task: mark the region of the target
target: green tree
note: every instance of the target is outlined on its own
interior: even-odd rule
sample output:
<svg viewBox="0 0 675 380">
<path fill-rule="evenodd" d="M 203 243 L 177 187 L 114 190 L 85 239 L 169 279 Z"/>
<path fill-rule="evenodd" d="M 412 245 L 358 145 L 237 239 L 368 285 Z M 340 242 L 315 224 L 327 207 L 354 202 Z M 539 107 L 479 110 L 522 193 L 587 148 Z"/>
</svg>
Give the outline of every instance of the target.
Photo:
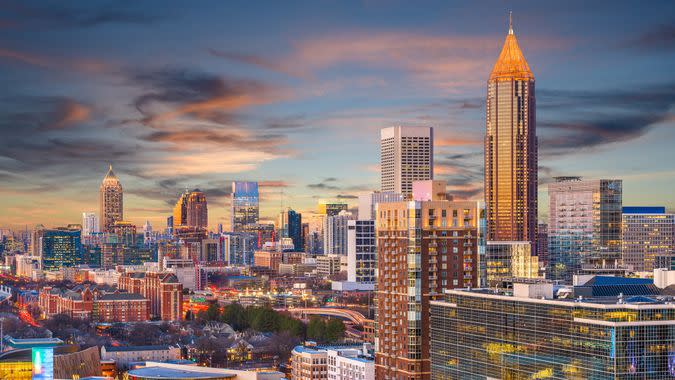
<svg viewBox="0 0 675 380">
<path fill-rule="evenodd" d="M 214 303 L 210 304 L 206 311 L 202 311 L 198 313 L 199 318 L 208 321 L 213 321 L 220 320 L 221 316 L 220 309 L 217 303 Z"/>
<path fill-rule="evenodd" d="M 262 332 L 273 332 L 278 330 L 279 322 L 279 317 L 277 312 L 272 309 L 268 308 L 259 308 L 254 314 L 253 320 L 251 322 L 251 327 L 256 330 Z"/>
<path fill-rule="evenodd" d="M 230 325 L 234 330 L 239 331 L 244 330 L 249 327 L 249 323 L 247 317 L 246 309 L 238 303 L 233 303 L 226 306 L 223 311 L 222 317 L 222 321 Z"/>
<path fill-rule="evenodd" d="M 345 329 L 344 323 L 338 319 L 330 318 L 326 323 L 325 335 L 324 336 L 325 340 L 330 343 L 335 342 L 343 337 Z"/>
<path fill-rule="evenodd" d="M 325 338 L 326 326 L 324 319 L 316 316 L 312 316 L 307 326 L 307 335 L 308 339 L 314 340 L 318 342 L 323 342 Z"/>
</svg>

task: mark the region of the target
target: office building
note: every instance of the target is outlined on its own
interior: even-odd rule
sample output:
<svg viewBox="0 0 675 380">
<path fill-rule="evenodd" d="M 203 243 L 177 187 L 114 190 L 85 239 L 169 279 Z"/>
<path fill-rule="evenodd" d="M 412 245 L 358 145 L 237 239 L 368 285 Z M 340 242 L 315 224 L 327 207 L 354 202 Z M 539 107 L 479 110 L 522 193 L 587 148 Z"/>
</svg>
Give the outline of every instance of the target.
<svg viewBox="0 0 675 380">
<path fill-rule="evenodd" d="M 233 232 L 245 232 L 249 231 L 249 226 L 258 224 L 259 220 L 259 194 L 257 182 L 250 182 L 234 181 L 232 185 L 231 216 L 231 228 Z"/>
<path fill-rule="evenodd" d="M 206 195 L 197 188 L 189 193 L 186 204 L 186 222 L 187 226 L 199 228 L 206 230 L 208 227 L 208 208 Z"/>
<path fill-rule="evenodd" d="M 92 235 L 99 232 L 99 223 L 98 218 L 96 214 L 92 212 L 86 212 L 82 214 L 82 238 L 93 236 Z"/>
<path fill-rule="evenodd" d="M 323 278 L 327 278 L 336 274 L 341 271 L 341 267 L 342 257 L 338 255 L 322 255 L 316 257 L 316 271 L 317 275 Z"/>
<path fill-rule="evenodd" d="M 281 238 L 288 238 L 292 239 L 295 250 L 303 250 L 304 248 L 303 230 L 302 215 L 289 208 L 279 214 L 278 221 L 278 236 Z"/>
<path fill-rule="evenodd" d="M 479 203 L 469 201 L 449 201 L 445 199 L 433 198 L 427 201 L 410 201 L 378 204 L 376 224 L 377 232 L 377 266 L 375 347 L 376 351 L 376 379 L 430 379 L 429 341 L 429 302 L 441 294 L 443 290 L 458 287 L 476 287 L 478 283 L 478 265 Z"/>
<path fill-rule="evenodd" d="M 267 250 L 263 251 L 255 251 L 254 256 L 254 266 L 259 267 L 265 267 L 277 273 L 279 269 L 279 265 L 282 261 L 282 252 L 274 250 Z"/>
<path fill-rule="evenodd" d="M 222 260 L 221 251 L 222 253 L 221 243 L 220 239 L 207 238 L 201 241 L 201 249 L 199 257 L 199 262 L 210 263 L 221 262 Z"/>
<path fill-rule="evenodd" d="M 338 214 L 332 216 L 328 215 L 323 218 L 323 253 L 326 255 L 338 255 L 347 256 L 347 251 L 348 221 L 354 219 L 351 213 L 347 211 L 342 211 Z"/>
<path fill-rule="evenodd" d="M 359 195 L 358 200 L 358 220 L 375 220 L 376 207 L 378 203 L 395 202 L 399 202 L 403 200 L 403 196 L 399 193 L 389 192 L 381 192 L 377 191 Z"/>
<path fill-rule="evenodd" d="M 487 84 L 485 153 L 485 178 L 484 185 L 487 223 L 487 241 L 529 241 L 536 250 L 538 145 L 536 136 L 535 79 L 519 46 L 513 30 L 510 26 L 503 48 L 492 70 Z"/>
<path fill-rule="evenodd" d="M 398 193 L 408 197 L 412 192 L 412 182 L 433 179 L 433 127 L 410 127 L 396 126 L 382 129 L 380 134 L 381 162 L 381 191 Z"/>
<path fill-rule="evenodd" d="M 639 272 L 650 272 L 658 268 L 670 268 L 671 259 L 675 256 L 675 214 L 665 212 L 665 207 L 622 207 L 622 248 L 621 248 L 623 263 L 629 270 Z"/>
<path fill-rule="evenodd" d="M 572 295 L 567 298 L 558 298 L 551 283 L 515 284 L 513 290 L 495 292 L 495 289 L 447 290 L 444 299 L 431 302 L 431 370 L 433 379 L 666 379 L 674 377 L 672 337 L 675 332 L 675 304 L 671 301 L 657 299 L 658 289 L 639 280 L 608 277 L 596 277 L 579 288 L 574 288 Z"/>
<path fill-rule="evenodd" d="M 82 263 L 82 255 L 81 232 L 79 229 L 59 228 L 55 229 L 47 229 L 42 231 L 39 245 L 40 249 L 40 263 L 42 271 L 56 271 L 63 267 L 71 267 Z"/>
<path fill-rule="evenodd" d="M 538 256 L 533 256 L 530 242 L 507 242 L 503 241 L 493 242 L 488 241 L 486 244 L 485 260 L 486 266 L 486 282 L 489 287 L 497 287 L 508 288 L 515 281 L 519 279 L 535 279 L 539 277 L 539 271 Z"/>
<path fill-rule="evenodd" d="M 109 169 L 100 186 L 99 195 L 99 232 L 112 232 L 115 222 L 123 220 L 123 190 L 120 182 L 110 166 Z"/>
<path fill-rule="evenodd" d="M 544 223 L 539 223 L 537 230 L 537 244 L 536 255 L 537 253 L 540 268 L 547 268 L 549 264 L 548 243 L 548 224 Z"/>
<path fill-rule="evenodd" d="M 621 248 L 622 181 L 605 179 L 595 180 L 583 180 L 579 177 L 557 177 L 556 182 L 548 184 L 549 202 L 549 221 L 548 225 L 550 274 L 552 279 L 564 281 L 571 284 L 572 276 L 579 273 L 601 273 L 608 270 L 618 270 L 620 266 Z"/>
<path fill-rule="evenodd" d="M 348 208 L 348 204 L 340 201 L 319 200 L 318 205 L 318 214 L 321 216 L 333 216 L 338 215 L 342 211 L 346 211 Z"/>
</svg>

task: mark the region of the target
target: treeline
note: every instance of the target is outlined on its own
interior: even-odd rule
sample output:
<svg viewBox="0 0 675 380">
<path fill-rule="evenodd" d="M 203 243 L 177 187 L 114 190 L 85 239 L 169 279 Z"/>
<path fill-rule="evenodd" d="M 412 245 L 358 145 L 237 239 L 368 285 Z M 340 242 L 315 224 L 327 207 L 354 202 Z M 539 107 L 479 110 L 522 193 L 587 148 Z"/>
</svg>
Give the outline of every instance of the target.
<svg viewBox="0 0 675 380">
<path fill-rule="evenodd" d="M 208 309 L 198 314 L 198 318 L 207 321 L 218 321 L 226 323 L 238 332 L 250 329 L 261 332 L 286 332 L 296 337 L 312 340 L 322 343 L 333 343 L 342 338 L 345 330 L 343 322 L 339 319 L 312 317 L 307 325 L 285 313 L 279 312 L 269 307 L 260 307 L 252 306 L 244 307 L 238 303 L 231 303 L 221 308 L 216 304 L 211 304 Z"/>
</svg>

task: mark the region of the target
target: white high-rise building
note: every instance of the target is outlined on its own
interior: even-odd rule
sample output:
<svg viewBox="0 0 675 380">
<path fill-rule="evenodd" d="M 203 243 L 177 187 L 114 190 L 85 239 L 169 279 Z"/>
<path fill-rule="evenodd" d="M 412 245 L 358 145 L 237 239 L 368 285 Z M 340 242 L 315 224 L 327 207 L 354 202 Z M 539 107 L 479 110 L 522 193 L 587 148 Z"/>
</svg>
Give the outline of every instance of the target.
<svg viewBox="0 0 675 380">
<path fill-rule="evenodd" d="M 95 233 L 99 232 L 99 225 L 98 218 L 96 213 L 90 212 L 84 212 L 82 215 L 82 237 L 88 237 Z"/>
<path fill-rule="evenodd" d="M 152 226 L 149 221 L 146 220 L 146 222 L 143 227 L 144 241 L 145 244 L 148 244 L 154 242 L 154 236 L 152 232 Z"/>
<path fill-rule="evenodd" d="M 347 241 L 348 221 L 354 218 L 350 212 L 343 210 L 338 215 L 330 216 L 325 216 L 323 219 L 323 231 L 324 255 L 336 255 L 347 256 Z"/>
<path fill-rule="evenodd" d="M 398 126 L 381 129 L 381 191 L 399 193 L 407 196 L 412 193 L 412 182 L 416 181 L 433 179 L 433 127 L 407 127 Z"/>
</svg>

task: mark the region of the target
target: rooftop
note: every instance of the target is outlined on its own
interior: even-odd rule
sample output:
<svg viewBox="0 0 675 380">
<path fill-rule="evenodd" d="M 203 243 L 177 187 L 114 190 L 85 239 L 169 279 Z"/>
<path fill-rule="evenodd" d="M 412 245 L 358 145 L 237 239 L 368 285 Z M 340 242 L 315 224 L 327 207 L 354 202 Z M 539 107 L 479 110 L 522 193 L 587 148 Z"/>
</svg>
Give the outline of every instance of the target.
<svg viewBox="0 0 675 380">
<path fill-rule="evenodd" d="M 174 347 L 173 346 L 167 345 L 146 345 L 142 346 L 104 346 L 107 352 L 119 352 L 140 351 L 145 351 L 168 350 Z"/>
<path fill-rule="evenodd" d="M 489 78 L 490 81 L 504 79 L 529 80 L 534 80 L 534 76 L 530 69 L 528 64 L 520 48 L 510 21 L 509 32 L 506 37 L 503 48 L 493 68 Z"/>
</svg>

